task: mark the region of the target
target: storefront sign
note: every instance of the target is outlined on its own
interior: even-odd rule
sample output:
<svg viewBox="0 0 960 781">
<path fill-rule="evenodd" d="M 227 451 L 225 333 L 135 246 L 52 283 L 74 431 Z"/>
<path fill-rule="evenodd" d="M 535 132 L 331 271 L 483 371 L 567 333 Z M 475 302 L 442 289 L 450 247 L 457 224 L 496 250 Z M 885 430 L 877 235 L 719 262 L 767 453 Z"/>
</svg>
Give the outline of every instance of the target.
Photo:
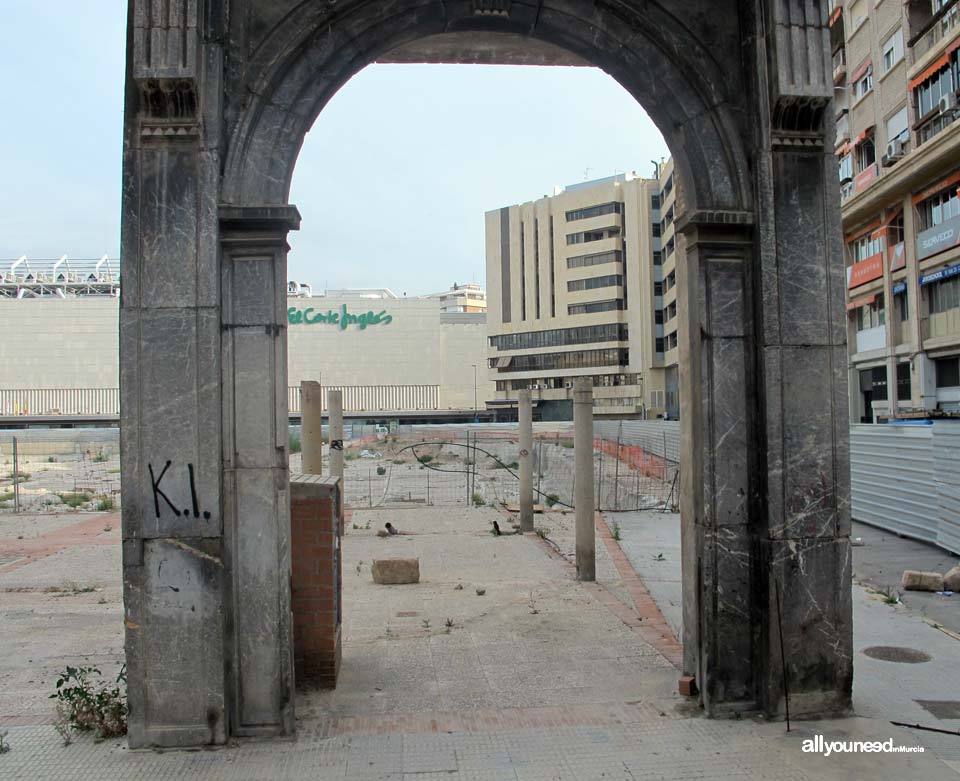
<svg viewBox="0 0 960 781">
<path fill-rule="evenodd" d="M 878 167 L 876 163 L 869 166 L 858 174 L 854 180 L 854 188 L 856 192 L 859 192 L 869 185 L 873 181 L 877 178 L 878 171 Z"/>
<path fill-rule="evenodd" d="M 960 274 L 960 264 L 955 266 L 947 267 L 925 275 L 921 276 L 919 281 L 920 285 L 924 285 L 945 280 L 951 278 Z"/>
<path fill-rule="evenodd" d="M 847 269 L 848 277 L 848 288 L 852 289 L 878 278 L 882 277 L 883 273 L 882 253 L 878 253 L 860 262 L 854 264 Z"/>
<path fill-rule="evenodd" d="M 892 294 L 895 295 L 905 292 L 907 288 L 906 282 L 900 282 L 892 285 Z"/>
<path fill-rule="evenodd" d="M 918 260 L 923 260 L 931 256 L 956 246 L 960 245 L 960 215 L 944 222 L 919 234 L 917 240 L 917 254 Z"/>
<path fill-rule="evenodd" d="M 363 330 L 372 325 L 387 325 L 392 322 L 393 317 L 384 310 L 377 313 L 371 311 L 355 314 L 348 312 L 346 305 L 342 305 L 338 310 L 332 310 L 320 311 L 312 307 L 303 308 L 293 307 L 288 307 L 288 321 L 290 325 L 303 324 L 326 324 L 339 326 L 339 330 L 346 330 L 349 326 L 354 325 Z"/>
</svg>

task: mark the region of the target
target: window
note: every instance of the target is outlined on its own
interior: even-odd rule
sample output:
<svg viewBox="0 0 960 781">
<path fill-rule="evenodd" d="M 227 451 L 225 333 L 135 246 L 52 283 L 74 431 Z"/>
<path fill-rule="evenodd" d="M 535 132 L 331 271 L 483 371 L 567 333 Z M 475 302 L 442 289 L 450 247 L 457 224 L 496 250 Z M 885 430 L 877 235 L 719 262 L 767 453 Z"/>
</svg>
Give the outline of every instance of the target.
<svg viewBox="0 0 960 781">
<path fill-rule="evenodd" d="M 886 120 L 886 130 L 888 143 L 897 139 L 906 136 L 908 129 L 908 110 L 906 106 Z"/>
<path fill-rule="evenodd" d="M 857 0 L 852 5 L 850 11 L 850 18 L 853 23 L 853 30 L 855 31 L 867 20 L 867 11 L 866 0 Z"/>
<path fill-rule="evenodd" d="M 651 197 L 651 209 L 656 210 L 660 208 L 660 198 L 659 194 L 654 193 Z"/>
<path fill-rule="evenodd" d="M 654 322 L 659 325 L 663 324 L 664 320 L 664 310 L 660 309 L 656 309 L 654 312 Z"/>
<path fill-rule="evenodd" d="M 587 267 L 609 263 L 622 262 L 622 251 L 618 250 L 613 250 L 608 252 L 579 256 L 571 257 L 567 259 L 567 268 L 571 269 Z"/>
<path fill-rule="evenodd" d="M 658 353 L 665 353 L 665 339 L 661 337 L 655 338 L 655 351 Z"/>
<path fill-rule="evenodd" d="M 600 277 L 568 281 L 567 286 L 568 292 L 577 292 L 597 289 L 607 287 L 623 285 L 623 276 L 618 274 Z"/>
<path fill-rule="evenodd" d="M 874 139 L 872 135 L 867 137 L 856 147 L 857 167 L 857 171 L 864 171 L 875 163 L 876 157 Z"/>
<path fill-rule="evenodd" d="M 668 259 L 672 255 L 675 250 L 675 237 L 671 236 L 671 237 L 667 242 L 665 249 L 665 255 Z"/>
<path fill-rule="evenodd" d="M 588 231 L 572 234 L 567 234 L 567 245 L 577 244 L 598 241 L 608 238 L 612 238 L 620 235 L 620 227 L 613 227 L 602 230 Z"/>
<path fill-rule="evenodd" d="M 871 372 L 872 400 L 886 401 L 888 399 L 887 384 L 887 371 L 885 366 L 874 367 Z"/>
<path fill-rule="evenodd" d="M 652 224 L 652 233 L 653 237 L 660 237 L 662 234 L 661 226 L 659 222 L 657 222 Z"/>
<path fill-rule="evenodd" d="M 855 99 L 859 99 L 863 97 L 871 91 L 873 87 L 873 79 L 872 66 L 869 66 L 863 76 L 859 78 L 853 86 Z"/>
<path fill-rule="evenodd" d="M 603 349 L 533 355 L 524 355 L 514 356 L 508 366 L 499 368 L 500 372 L 550 371 L 605 366 L 625 366 L 629 363 L 628 356 L 628 350 L 623 348 L 608 348 Z M 499 359 L 490 359 L 491 368 L 498 368 L 493 363 Z"/>
<path fill-rule="evenodd" d="M 950 388 L 960 386 L 960 357 L 956 356 L 942 359 L 935 360 L 936 372 L 936 384 L 938 388 Z"/>
<path fill-rule="evenodd" d="M 865 305 L 857 309 L 857 331 L 862 331 L 881 326 L 885 324 L 885 315 L 883 297 L 881 294 L 873 303 Z"/>
<path fill-rule="evenodd" d="M 662 251 L 657 250 L 653 252 L 653 262 L 654 266 L 662 266 Z"/>
<path fill-rule="evenodd" d="M 619 202 L 612 202 L 604 204 L 593 206 L 566 212 L 566 221 L 569 222 L 610 214 L 622 214 L 623 210 L 623 204 Z"/>
<path fill-rule="evenodd" d="M 603 301 L 593 302 L 568 306 L 568 315 L 591 314 L 612 311 L 618 311 L 624 308 L 622 299 L 614 299 Z"/>
<path fill-rule="evenodd" d="M 853 159 L 852 154 L 849 153 L 839 158 L 839 162 L 838 166 L 839 170 L 839 178 L 841 183 L 853 179 Z"/>
<path fill-rule="evenodd" d="M 954 95 L 958 85 L 958 71 L 957 55 L 955 52 L 949 61 L 940 70 L 914 89 L 914 101 L 917 122 L 921 125 L 918 130 L 918 142 L 922 144 L 935 136 L 954 121 L 954 112 L 940 112 L 939 105 L 942 97 Z"/>
<path fill-rule="evenodd" d="M 654 282 L 654 296 L 663 296 L 663 283 L 658 281 L 659 282 Z"/>
<path fill-rule="evenodd" d="M 662 205 L 673 190 L 673 173 L 668 178 L 663 187 L 660 194 L 660 201 Z"/>
<path fill-rule="evenodd" d="M 921 202 L 917 205 L 921 230 L 927 230 L 955 217 L 960 216 L 960 196 L 956 187 L 946 189 L 935 195 Z"/>
<path fill-rule="evenodd" d="M 853 257 L 853 262 L 861 262 L 883 251 L 883 239 L 882 234 L 876 232 L 866 234 L 853 242 L 849 245 L 851 253 Z"/>
<path fill-rule="evenodd" d="M 929 287 L 930 315 L 939 314 L 953 309 L 960 308 L 960 276 L 956 276 L 949 279 L 933 283 Z"/>
<path fill-rule="evenodd" d="M 554 347 L 614 341 L 628 341 L 628 327 L 623 324 L 605 324 L 602 325 L 498 335 L 489 337 L 490 346 L 498 350 L 516 350 Z"/>
<path fill-rule="evenodd" d="M 906 322 L 909 318 L 909 309 L 907 291 L 894 294 L 894 299 L 895 309 L 897 313 L 899 322 Z"/>
<path fill-rule="evenodd" d="M 883 73 L 887 72 L 903 59 L 904 46 L 903 45 L 903 35 L 902 28 L 899 28 L 885 41 L 882 47 L 882 51 Z"/>
<path fill-rule="evenodd" d="M 897 364 L 897 396 L 899 401 L 909 401 L 912 395 L 911 386 L 911 364 L 908 362 L 902 362 Z"/>
</svg>

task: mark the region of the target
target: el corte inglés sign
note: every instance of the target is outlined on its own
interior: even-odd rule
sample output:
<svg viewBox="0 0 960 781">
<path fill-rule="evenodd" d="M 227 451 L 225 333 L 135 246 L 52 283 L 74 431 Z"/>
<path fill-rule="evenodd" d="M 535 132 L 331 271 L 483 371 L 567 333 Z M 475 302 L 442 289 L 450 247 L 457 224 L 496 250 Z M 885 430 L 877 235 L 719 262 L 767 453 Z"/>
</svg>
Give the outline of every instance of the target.
<svg viewBox="0 0 960 781">
<path fill-rule="evenodd" d="M 322 324 L 338 326 L 341 331 L 346 330 L 351 326 L 355 326 L 360 330 L 364 330 L 369 326 L 391 324 L 393 317 L 384 310 L 379 312 L 369 311 L 355 314 L 348 311 L 345 304 L 336 309 L 328 309 L 324 311 L 311 307 L 301 308 L 294 306 L 288 308 L 288 321 L 289 325 L 308 324 Z"/>
</svg>

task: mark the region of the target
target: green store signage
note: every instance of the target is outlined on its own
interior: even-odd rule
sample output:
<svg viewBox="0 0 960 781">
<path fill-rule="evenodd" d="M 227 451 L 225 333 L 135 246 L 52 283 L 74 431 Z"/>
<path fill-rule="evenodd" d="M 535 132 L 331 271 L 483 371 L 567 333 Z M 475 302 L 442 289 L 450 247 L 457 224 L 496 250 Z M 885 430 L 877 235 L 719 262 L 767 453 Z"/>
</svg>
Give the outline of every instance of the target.
<svg viewBox="0 0 960 781">
<path fill-rule="evenodd" d="M 329 310 L 322 312 L 310 307 L 301 310 L 297 307 L 288 307 L 288 324 L 323 324 L 338 325 L 341 330 L 346 330 L 349 326 L 356 325 L 361 331 L 372 325 L 387 325 L 392 322 L 393 317 L 382 310 L 378 313 L 371 311 L 355 314 L 348 312 L 346 305 L 342 305 L 338 310 Z"/>
</svg>

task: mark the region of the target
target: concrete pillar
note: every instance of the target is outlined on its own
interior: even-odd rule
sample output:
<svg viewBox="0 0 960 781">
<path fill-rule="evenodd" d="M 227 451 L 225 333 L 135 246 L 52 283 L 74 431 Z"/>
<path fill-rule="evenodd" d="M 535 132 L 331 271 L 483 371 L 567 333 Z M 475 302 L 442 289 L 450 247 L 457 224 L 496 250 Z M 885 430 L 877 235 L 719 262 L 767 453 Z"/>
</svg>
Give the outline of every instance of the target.
<svg viewBox="0 0 960 781">
<path fill-rule="evenodd" d="M 337 390 L 328 392 L 328 400 L 330 456 L 330 474 L 342 480 L 344 471 L 343 436 L 344 431 L 343 416 L 342 391 Z"/>
<path fill-rule="evenodd" d="M 520 521 L 521 532 L 534 532 L 533 493 L 533 469 L 532 402 L 531 391 L 527 389 L 518 391 L 519 443 L 519 463 L 520 485 L 519 491 Z"/>
<path fill-rule="evenodd" d="M 302 464 L 301 471 L 305 474 L 322 474 L 323 461 L 322 456 L 322 415 L 323 411 L 322 398 L 322 387 L 320 383 L 315 381 L 301 381 L 301 430 Z"/>
<path fill-rule="evenodd" d="M 595 581 L 594 468 L 593 447 L 593 414 L 592 381 L 588 378 L 575 378 L 573 393 L 575 470 L 576 563 L 578 580 Z"/>
</svg>

